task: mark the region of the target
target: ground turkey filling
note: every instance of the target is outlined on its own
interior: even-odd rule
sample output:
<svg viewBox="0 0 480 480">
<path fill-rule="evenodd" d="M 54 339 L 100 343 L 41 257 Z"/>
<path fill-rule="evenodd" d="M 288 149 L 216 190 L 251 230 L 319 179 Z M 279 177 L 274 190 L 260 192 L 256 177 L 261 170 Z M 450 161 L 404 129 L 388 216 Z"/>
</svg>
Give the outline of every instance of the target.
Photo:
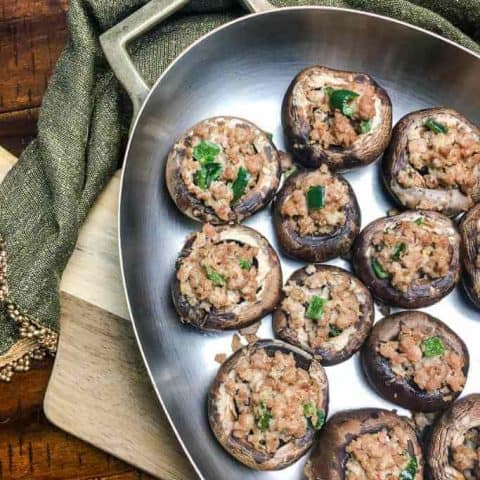
<svg viewBox="0 0 480 480">
<path fill-rule="evenodd" d="M 389 279 L 390 284 L 401 292 L 406 292 L 414 285 L 429 283 L 448 274 L 452 253 L 448 235 L 436 232 L 435 225 L 426 217 L 419 216 L 417 220 L 409 221 L 405 220 L 374 233 L 371 242 L 373 248 L 371 254 L 373 270 L 376 276 L 382 279 Z"/>
<path fill-rule="evenodd" d="M 471 195 L 472 189 L 479 187 L 480 165 L 480 140 L 468 127 L 454 118 L 443 115 L 436 118 L 427 119 L 423 124 L 414 126 L 408 131 L 407 152 L 408 163 L 406 168 L 401 169 L 397 175 L 397 181 L 402 187 L 409 188 L 413 187 L 435 189 L 457 189 L 467 196 Z M 417 208 L 431 209 L 436 207 L 430 199 L 423 199 Z M 434 131 L 427 127 L 429 121 L 441 126 Z"/>
<path fill-rule="evenodd" d="M 197 233 L 190 255 L 183 259 L 177 273 L 181 294 L 186 297 L 191 305 L 198 305 L 208 311 L 212 307 L 219 309 L 231 308 L 244 301 L 251 302 L 255 301 L 258 288 L 256 258 L 259 248 L 232 241 L 219 241 L 218 233 L 211 225 L 206 224 L 201 232 Z"/>
<path fill-rule="evenodd" d="M 479 428 L 472 428 L 463 435 L 455 438 L 451 451 L 451 465 L 467 480 L 475 480 L 480 478 L 480 432 Z"/>
<path fill-rule="evenodd" d="M 310 126 L 310 132 L 309 139 L 311 144 L 319 144 L 323 149 L 332 146 L 350 147 L 360 135 L 367 133 L 371 130 L 373 120 L 376 114 L 378 100 L 375 95 L 375 88 L 371 85 L 363 83 L 348 82 L 330 76 L 326 77 L 318 73 L 312 73 L 297 84 L 294 91 L 295 103 L 304 107 L 304 114 Z M 354 94 L 349 97 L 343 96 L 335 91 L 348 91 Z"/>
<path fill-rule="evenodd" d="M 218 119 L 204 122 L 195 127 L 192 133 L 185 142 L 187 148 L 181 164 L 181 172 L 182 178 L 189 192 L 213 210 L 221 220 L 229 220 L 233 205 L 242 197 L 254 189 L 262 175 L 275 177 L 276 162 L 268 162 L 264 153 L 265 137 L 264 133 L 239 120 L 228 120 Z M 240 188 L 235 189 L 236 182 Z"/>
<path fill-rule="evenodd" d="M 292 219 L 295 223 L 295 229 L 302 236 L 312 235 L 320 236 L 330 234 L 343 226 L 346 221 L 345 208 L 349 202 L 349 194 L 347 186 L 329 171 L 327 166 L 323 165 L 318 169 L 308 174 L 308 176 L 301 175 L 296 181 L 295 188 L 292 192 L 285 200 L 281 208 L 281 214 L 285 217 Z M 324 201 L 324 206 L 321 208 L 309 208 L 308 199 L 307 195 L 310 188 L 319 186 L 323 187 Z"/>
<path fill-rule="evenodd" d="M 365 299 L 364 295 L 354 280 L 347 275 L 312 269 L 316 272 L 310 275 L 301 283 L 290 280 L 284 288 L 285 295 L 281 307 L 287 314 L 288 327 L 294 330 L 300 343 L 312 349 L 341 347 L 355 332 L 355 327 L 359 321 L 361 313 L 361 306 Z M 321 306 L 320 310 L 312 312 L 312 302 L 319 302 L 321 298 Z"/>
<path fill-rule="evenodd" d="M 360 435 L 349 443 L 346 448 L 348 459 L 345 465 L 345 480 L 390 480 L 407 479 L 411 480 L 421 478 L 416 458 L 410 454 L 409 435 L 401 428 L 396 426 L 391 429 L 383 429 L 377 432 Z"/>
<path fill-rule="evenodd" d="M 254 449 L 272 454 L 284 445 L 303 437 L 310 428 L 321 428 L 324 420 L 322 387 L 306 370 L 297 367 L 292 353 L 286 354 L 277 350 L 271 358 L 263 348 L 248 356 L 242 357 L 235 368 L 231 370 L 223 386 L 230 402 L 227 406 L 226 417 L 227 427 L 235 438 L 247 442 Z"/>
<path fill-rule="evenodd" d="M 386 342 L 381 342 L 377 349 L 380 355 L 389 360 L 391 369 L 394 374 L 414 382 L 418 388 L 430 393 L 439 391 L 448 396 L 453 392 L 461 392 L 466 380 L 462 370 L 464 366 L 463 356 L 451 349 L 445 341 L 436 333 L 434 328 L 411 328 L 402 324 L 397 339 Z"/>
</svg>

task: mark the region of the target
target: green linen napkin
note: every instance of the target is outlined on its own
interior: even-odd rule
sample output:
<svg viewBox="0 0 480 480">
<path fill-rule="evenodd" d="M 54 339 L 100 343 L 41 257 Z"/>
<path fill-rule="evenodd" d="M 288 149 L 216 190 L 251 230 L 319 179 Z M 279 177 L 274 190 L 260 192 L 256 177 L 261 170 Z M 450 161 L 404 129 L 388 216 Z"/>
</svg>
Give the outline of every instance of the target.
<svg viewBox="0 0 480 480">
<path fill-rule="evenodd" d="M 0 186 L 0 360 L 0 379 L 9 380 L 14 371 L 27 370 L 32 359 L 55 353 L 59 329 L 59 280 L 76 243 L 79 229 L 94 201 L 116 169 L 120 167 L 131 115 L 130 102 L 107 64 L 98 41 L 99 35 L 141 6 L 145 0 L 71 0 L 68 14 L 69 40 L 59 60 L 44 99 L 38 126 L 38 136 L 26 149 Z M 297 5 L 325 5 L 363 9 L 403 20 L 441 34 L 475 51 L 480 53 L 480 5 L 478 0 L 332 0 L 316 1 L 272 0 L 276 6 Z M 237 2 L 230 0 L 196 0 L 155 30 L 133 43 L 131 47 L 134 60 L 147 80 L 153 82 L 179 53 L 196 39 L 213 28 L 246 13 Z"/>
</svg>

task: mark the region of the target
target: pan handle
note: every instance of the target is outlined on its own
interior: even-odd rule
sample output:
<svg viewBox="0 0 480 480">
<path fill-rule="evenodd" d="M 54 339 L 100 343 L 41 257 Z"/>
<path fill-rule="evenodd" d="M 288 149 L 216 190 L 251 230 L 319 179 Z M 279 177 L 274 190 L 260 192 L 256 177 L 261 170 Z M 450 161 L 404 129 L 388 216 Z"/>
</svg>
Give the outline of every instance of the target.
<svg viewBox="0 0 480 480">
<path fill-rule="evenodd" d="M 129 94 L 133 105 L 133 121 L 137 116 L 142 104 L 148 94 L 150 88 L 140 74 L 133 63 L 127 51 L 126 46 L 133 39 L 145 33 L 153 27 L 167 18 L 189 2 L 189 0 L 152 0 L 122 21 L 102 34 L 99 40 L 106 57 L 115 75 Z M 259 12 L 276 8 L 267 0 L 241 0 L 245 7 L 252 12 Z"/>
</svg>

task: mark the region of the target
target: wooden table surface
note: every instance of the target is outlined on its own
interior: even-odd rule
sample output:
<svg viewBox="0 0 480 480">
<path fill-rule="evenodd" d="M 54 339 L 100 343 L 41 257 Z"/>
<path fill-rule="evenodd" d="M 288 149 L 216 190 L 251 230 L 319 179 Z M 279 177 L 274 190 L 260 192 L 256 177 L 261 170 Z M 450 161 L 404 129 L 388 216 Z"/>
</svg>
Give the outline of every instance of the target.
<svg viewBox="0 0 480 480">
<path fill-rule="evenodd" d="M 42 403 L 53 362 L 51 358 L 38 363 L 28 373 L 15 375 L 10 384 L 0 383 L 0 479 L 58 480 L 69 479 L 147 480 L 151 477 L 79 440 L 49 424 L 42 412 Z M 46 86 L 66 39 L 66 22 L 67 0 L 0 0 L 0 144 L 17 156 L 35 135 L 39 109 Z"/>
</svg>

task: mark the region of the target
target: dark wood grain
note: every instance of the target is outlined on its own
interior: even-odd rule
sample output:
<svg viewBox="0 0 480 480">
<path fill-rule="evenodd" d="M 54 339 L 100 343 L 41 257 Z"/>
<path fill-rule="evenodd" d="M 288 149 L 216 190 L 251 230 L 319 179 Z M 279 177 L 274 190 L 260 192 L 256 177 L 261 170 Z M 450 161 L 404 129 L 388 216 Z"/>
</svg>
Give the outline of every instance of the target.
<svg viewBox="0 0 480 480">
<path fill-rule="evenodd" d="M 0 383 L 0 480 L 64 480 L 68 479 L 101 480 L 146 480 L 152 478 L 128 465 L 58 429 L 49 423 L 42 412 L 43 399 L 54 359 L 46 359 L 38 363 L 28 372 L 14 376 L 12 383 Z M 0 144 L 18 156 L 36 133 L 36 124 L 42 98 L 56 62 L 63 48 L 67 35 L 66 22 L 67 0 L 0 0 Z"/>
</svg>

